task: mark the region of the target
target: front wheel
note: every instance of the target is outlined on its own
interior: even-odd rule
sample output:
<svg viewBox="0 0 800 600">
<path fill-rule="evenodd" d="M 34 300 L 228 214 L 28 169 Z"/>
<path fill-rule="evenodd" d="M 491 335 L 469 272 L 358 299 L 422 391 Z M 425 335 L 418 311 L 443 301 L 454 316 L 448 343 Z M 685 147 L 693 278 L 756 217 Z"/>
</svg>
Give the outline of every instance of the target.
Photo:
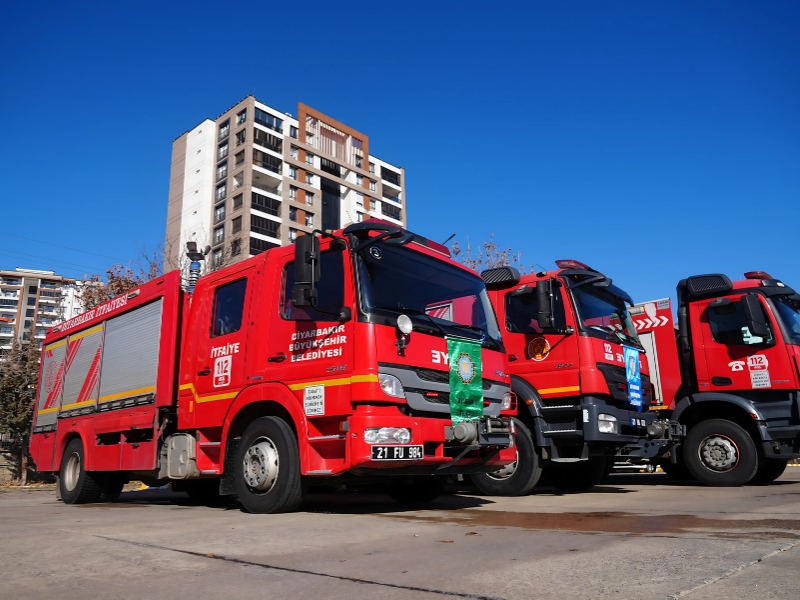
<svg viewBox="0 0 800 600">
<path fill-rule="evenodd" d="M 519 421 L 514 419 L 516 432 L 515 439 L 517 458 L 515 462 L 491 473 L 471 474 L 472 481 L 481 492 L 486 495 L 511 496 L 521 496 L 529 494 L 541 478 L 542 466 L 541 452 L 534 444 L 530 431 Z"/>
<path fill-rule="evenodd" d="M 238 446 L 235 465 L 236 471 L 235 475 L 237 492 L 245 511 L 253 513 L 269 514 L 294 511 L 301 505 L 303 495 L 298 444 L 294 433 L 285 421 L 276 417 L 261 417 L 250 424 L 244 433 Z"/>
<path fill-rule="evenodd" d="M 754 477 L 750 480 L 749 484 L 762 485 L 769 484 L 782 475 L 787 467 L 788 461 L 786 460 L 766 459 L 765 463 L 759 467 Z"/>
<path fill-rule="evenodd" d="M 447 480 L 447 476 L 417 475 L 410 476 L 391 476 L 387 492 L 396 502 L 403 503 L 425 503 L 432 502 L 443 493 Z"/>
<path fill-rule="evenodd" d="M 584 461 L 565 463 L 554 463 L 548 469 L 550 473 L 549 482 L 558 489 L 565 491 L 585 491 L 595 486 L 604 477 L 606 470 L 606 458 L 602 456 L 596 456 Z"/>
<path fill-rule="evenodd" d="M 101 497 L 102 476 L 94 472 L 86 471 L 85 466 L 85 454 L 82 442 L 79 438 L 75 438 L 67 446 L 64 452 L 59 473 L 59 485 L 61 498 L 67 504 L 78 504 L 95 502 Z"/>
<path fill-rule="evenodd" d="M 688 433 L 683 449 L 683 454 L 686 465 L 696 479 L 705 485 L 719 487 L 729 487 L 740 486 L 748 482 L 756 473 L 758 466 L 757 449 L 750 435 L 738 424 L 724 419 L 713 419 L 696 424 Z"/>
</svg>

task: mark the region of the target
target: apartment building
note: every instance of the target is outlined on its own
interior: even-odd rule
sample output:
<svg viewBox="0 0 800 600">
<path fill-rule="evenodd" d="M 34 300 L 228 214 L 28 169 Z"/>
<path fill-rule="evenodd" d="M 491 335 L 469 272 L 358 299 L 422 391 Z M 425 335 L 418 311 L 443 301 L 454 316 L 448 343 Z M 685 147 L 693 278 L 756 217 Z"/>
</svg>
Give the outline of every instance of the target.
<svg viewBox="0 0 800 600">
<path fill-rule="evenodd" d="M 13 270 L 0 270 L 0 350 L 11 348 L 12 340 L 16 338 L 20 341 L 28 340 L 32 337 L 40 343 L 44 339 L 47 329 L 84 311 L 77 296 L 79 283 L 74 280 L 58 275 L 53 271 L 46 271 L 17 268 Z"/>
<path fill-rule="evenodd" d="M 212 247 L 207 265 L 213 269 L 295 241 L 297 235 L 311 232 L 315 229 L 332 230 L 376 216 L 405 228 L 406 222 L 405 170 L 371 155 L 369 137 L 301 103 L 297 107 L 297 118 L 272 108 L 248 96 L 214 120 L 208 119 L 175 140 L 173 148 L 165 249 L 165 271 L 186 267 L 184 256 L 187 241 L 196 241 L 199 248 Z"/>
</svg>

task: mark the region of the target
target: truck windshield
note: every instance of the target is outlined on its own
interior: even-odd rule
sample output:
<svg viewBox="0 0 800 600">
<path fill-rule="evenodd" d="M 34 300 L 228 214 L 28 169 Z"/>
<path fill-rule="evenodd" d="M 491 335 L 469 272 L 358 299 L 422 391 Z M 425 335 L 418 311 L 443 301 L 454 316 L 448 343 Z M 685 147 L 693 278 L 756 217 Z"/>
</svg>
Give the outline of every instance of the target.
<svg viewBox="0 0 800 600">
<path fill-rule="evenodd" d="M 606 338 L 614 341 L 632 345 L 641 348 L 639 339 L 624 300 L 606 289 L 587 284 L 571 290 L 578 318 L 583 330 L 594 337 Z"/>
<path fill-rule="evenodd" d="M 389 317 L 382 321 L 393 326 L 399 313 L 407 314 L 413 321 L 415 329 L 422 329 L 433 335 L 450 335 L 482 340 L 486 348 L 502 349 L 500 331 L 483 280 L 476 275 L 449 263 L 406 247 L 378 244 L 356 255 L 362 309 L 376 317 L 375 322 L 382 322 L 380 316 Z"/>
<path fill-rule="evenodd" d="M 800 299 L 793 299 L 789 296 L 783 295 L 773 296 L 772 299 L 782 322 L 785 330 L 792 339 L 787 341 L 787 343 L 794 344 L 800 344 Z"/>
</svg>

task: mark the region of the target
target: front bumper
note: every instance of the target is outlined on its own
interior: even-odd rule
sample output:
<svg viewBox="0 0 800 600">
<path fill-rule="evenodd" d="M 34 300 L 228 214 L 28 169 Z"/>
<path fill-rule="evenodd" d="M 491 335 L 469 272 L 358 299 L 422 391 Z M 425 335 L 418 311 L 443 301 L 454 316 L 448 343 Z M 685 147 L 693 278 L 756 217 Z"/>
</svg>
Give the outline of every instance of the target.
<svg viewBox="0 0 800 600">
<path fill-rule="evenodd" d="M 347 436 L 350 459 L 350 471 L 356 474 L 383 475 L 432 474 L 438 475 L 482 473 L 495 471 L 500 467 L 514 462 L 516 458 L 512 420 L 498 417 L 483 417 L 476 439 L 458 441 L 453 431 L 452 421 L 448 418 L 404 416 L 396 406 L 382 406 L 360 405 L 349 420 L 350 426 Z M 373 445 L 364 441 L 364 430 L 376 427 L 403 427 L 411 430 L 411 439 L 408 445 L 423 446 L 423 458 L 410 460 L 373 460 L 371 455 Z M 505 423 L 505 429 L 499 423 Z"/>
</svg>

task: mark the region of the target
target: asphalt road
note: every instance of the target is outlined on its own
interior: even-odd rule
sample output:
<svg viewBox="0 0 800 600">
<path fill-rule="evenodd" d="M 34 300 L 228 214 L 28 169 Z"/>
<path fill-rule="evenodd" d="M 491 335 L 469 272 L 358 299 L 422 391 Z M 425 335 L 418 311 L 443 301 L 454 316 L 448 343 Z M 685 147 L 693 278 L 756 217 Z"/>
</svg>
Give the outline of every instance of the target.
<svg viewBox="0 0 800 600">
<path fill-rule="evenodd" d="M 548 488 L 525 498 L 487 498 L 466 490 L 444 496 L 425 510 L 395 504 L 386 495 L 349 492 L 309 495 L 300 513 L 281 515 L 252 515 L 241 512 L 236 503 L 213 507 L 193 505 L 185 495 L 166 491 L 132 491 L 123 493 L 120 503 L 67 506 L 56 500 L 53 491 L 8 491 L 0 494 L 0 598 L 131 598 L 364 598 L 393 600 L 451 598 L 689 598 L 693 600 L 739 598 L 800 598 L 800 468 L 789 468 L 782 478 L 769 486 L 722 489 L 673 482 L 664 475 L 613 475 L 589 493 L 560 493 Z"/>
</svg>

